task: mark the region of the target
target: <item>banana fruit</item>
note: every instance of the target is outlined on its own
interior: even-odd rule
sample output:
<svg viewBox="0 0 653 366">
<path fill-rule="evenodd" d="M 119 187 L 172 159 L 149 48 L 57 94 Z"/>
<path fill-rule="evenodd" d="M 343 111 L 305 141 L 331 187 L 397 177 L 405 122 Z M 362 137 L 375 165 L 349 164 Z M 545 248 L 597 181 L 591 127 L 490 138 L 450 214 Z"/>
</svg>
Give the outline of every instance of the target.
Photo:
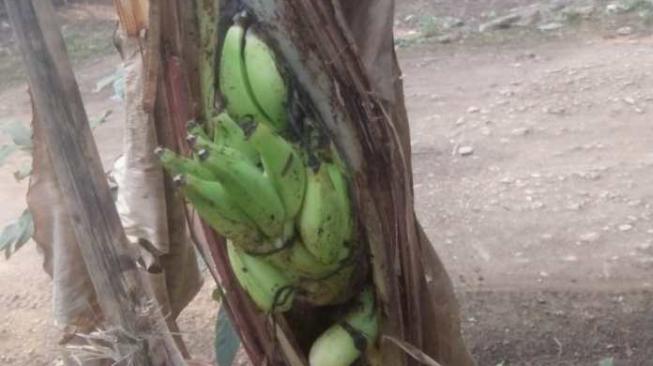
<svg viewBox="0 0 653 366">
<path fill-rule="evenodd" d="M 316 259 L 304 246 L 298 238 L 291 246 L 283 250 L 268 256 L 269 261 L 279 268 L 286 270 L 298 279 L 315 280 L 325 279 L 337 271 L 342 266 L 338 263 L 330 264 L 325 264 Z"/>
<path fill-rule="evenodd" d="M 269 238 L 277 238 L 282 236 L 286 217 L 282 202 L 270 181 L 258 167 L 245 160 L 237 151 L 225 147 L 209 151 L 204 149 L 198 154 L 202 164 L 212 171 L 225 188 L 228 194 L 239 206 L 242 210 L 258 227 Z"/>
<path fill-rule="evenodd" d="M 212 172 L 205 167 L 201 165 L 198 161 L 178 156 L 177 154 L 168 149 L 161 148 L 157 148 L 154 152 L 159 158 L 164 168 L 174 175 L 188 173 L 199 178 L 204 179 L 211 180 L 215 178 Z"/>
<path fill-rule="evenodd" d="M 331 163 L 322 163 L 316 172 L 308 167 L 306 190 L 302 209 L 298 218 L 298 225 L 300 236 L 308 251 L 324 264 L 334 263 L 347 257 L 351 249 L 347 247 L 351 234 L 351 214 L 349 206 L 343 203 L 343 194 L 337 190 L 332 176 L 337 178 L 341 175 Z"/>
<path fill-rule="evenodd" d="M 286 312 L 292 307 L 296 291 L 293 282 L 284 273 L 261 258 L 249 255 L 237 247 L 234 243 L 228 242 L 228 255 L 231 267 L 240 284 L 260 310 L 266 313 Z"/>
<path fill-rule="evenodd" d="M 259 123 L 250 127 L 254 129 L 250 132 L 249 141 L 259 154 L 266 174 L 270 179 L 281 198 L 288 217 L 295 217 L 301 209 L 305 191 L 306 183 L 306 173 L 302 158 L 294 146 L 277 134 L 268 126 L 260 123 Z"/>
<path fill-rule="evenodd" d="M 286 115 L 287 86 L 279 70 L 272 51 L 267 46 L 256 34 L 252 29 L 246 29 L 241 22 L 237 22 L 227 31 L 222 49 L 220 65 L 220 89 L 225 100 L 228 113 L 237 120 L 249 118 L 262 123 L 267 123 L 277 132 L 284 132 L 288 123 Z"/>
<path fill-rule="evenodd" d="M 185 176 L 177 175 L 174 180 L 176 184 L 181 190 L 200 216 L 205 219 L 208 224 L 218 232 L 236 242 L 246 246 L 251 250 L 263 250 L 258 248 L 264 244 L 264 237 L 242 212 L 237 207 L 233 205 L 220 183 L 212 181 L 205 181 L 190 175 Z"/>
<path fill-rule="evenodd" d="M 327 329 L 312 345 L 309 355 L 309 366 L 348 366 L 354 363 L 375 341 L 378 335 L 379 325 L 379 314 L 375 302 L 373 290 L 368 287 L 359 294 L 353 307 L 341 321 Z"/>
<path fill-rule="evenodd" d="M 252 144 L 248 143 L 241 127 L 226 113 L 221 113 L 213 118 L 211 122 L 213 133 L 212 139 L 215 145 L 227 147 L 238 151 L 253 164 L 258 164 L 260 160 L 258 153 Z"/>
<path fill-rule="evenodd" d="M 278 131 L 282 131 L 287 124 L 287 109 L 286 102 L 288 98 L 288 93 L 285 81 L 279 71 L 275 57 L 272 51 L 259 36 L 254 29 L 250 27 L 245 34 L 243 57 L 251 94 L 256 103 Z"/>
</svg>

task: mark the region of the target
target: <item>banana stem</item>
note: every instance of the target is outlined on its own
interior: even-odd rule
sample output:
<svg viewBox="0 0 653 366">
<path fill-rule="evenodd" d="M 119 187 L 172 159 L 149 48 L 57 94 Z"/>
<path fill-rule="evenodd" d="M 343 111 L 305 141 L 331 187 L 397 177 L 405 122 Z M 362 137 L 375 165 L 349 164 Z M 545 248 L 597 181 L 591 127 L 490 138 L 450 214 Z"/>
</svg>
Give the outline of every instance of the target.
<svg viewBox="0 0 653 366">
<path fill-rule="evenodd" d="M 199 26 L 200 40 L 201 44 L 199 66 L 201 95 L 202 111 L 202 119 L 206 121 L 211 117 L 214 111 L 215 87 L 215 64 L 218 34 L 217 30 L 218 8 L 219 6 L 216 0 L 195 0 L 197 16 Z"/>
</svg>

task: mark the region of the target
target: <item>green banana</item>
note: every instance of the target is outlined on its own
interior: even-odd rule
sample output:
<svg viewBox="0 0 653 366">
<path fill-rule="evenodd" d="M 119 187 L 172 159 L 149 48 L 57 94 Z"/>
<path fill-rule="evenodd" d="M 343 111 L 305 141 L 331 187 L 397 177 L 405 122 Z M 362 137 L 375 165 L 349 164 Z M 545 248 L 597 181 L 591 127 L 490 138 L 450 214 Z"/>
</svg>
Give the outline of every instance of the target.
<svg viewBox="0 0 653 366">
<path fill-rule="evenodd" d="M 346 242 L 352 239 L 353 231 L 353 215 L 350 196 L 349 193 L 348 183 L 340 167 L 335 163 L 333 164 L 327 164 L 328 172 L 335 189 L 337 191 L 339 200 L 344 217 L 345 228 L 343 229 Z"/>
<path fill-rule="evenodd" d="M 350 214 L 341 204 L 341 199 L 330 177 L 328 163 L 323 163 L 316 172 L 308 167 L 306 190 L 302 208 L 298 220 L 298 227 L 301 238 L 308 251 L 320 261 L 327 264 L 334 263 L 345 258 L 349 255 L 349 249 L 346 242 L 349 238 L 347 223 Z"/>
<path fill-rule="evenodd" d="M 352 281 L 352 277 L 356 268 L 354 264 L 348 264 L 340 268 L 328 275 L 328 277 L 320 279 L 312 279 L 304 278 L 297 281 L 298 294 L 302 300 L 315 306 L 336 305 L 347 302 L 351 297 Z"/>
<path fill-rule="evenodd" d="M 236 23 L 230 27 L 225 36 L 221 56 L 219 74 L 220 75 L 219 82 L 220 89 L 225 100 L 228 113 L 237 120 L 249 117 L 257 121 L 264 121 L 267 119 L 253 98 L 247 81 L 246 68 L 243 58 L 244 52 L 244 43 L 245 29 L 241 24 Z"/>
<path fill-rule="evenodd" d="M 254 130 L 250 135 L 248 140 L 259 154 L 264 168 L 265 174 L 269 177 L 282 200 L 288 218 L 294 218 L 299 212 L 301 208 L 304 196 L 306 185 L 306 173 L 303 161 L 300 154 L 295 147 L 273 131 L 271 128 L 264 124 L 259 123 L 253 126 Z"/>
<path fill-rule="evenodd" d="M 216 179 L 212 172 L 197 161 L 192 159 L 188 159 L 178 155 L 169 149 L 161 148 L 156 148 L 155 153 L 159 158 L 164 168 L 172 174 L 174 175 L 181 174 L 190 174 L 202 179 L 211 180 Z"/>
<path fill-rule="evenodd" d="M 189 174 L 184 176 L 179 175 L 175 177 L 175 182 L 200 216 L 213 228 L 222 235 L 237 243 L 241 243 L 249 249 L 259 249 L 264 243 L 263 236 L 253 223 L 233 203 L 220 183 L 215 181 L 202 180 Z"/>
<path fill-rule="evenodd" d="M 287 271 L 298 279 L 304 279 L 319 280 L 327 277 L 338 271 L 341 266 L 341 263 L 325 264 L 321 262 L 310 253 L 297 238 L 288 248 L 265 257 L 272 263 L 279 268 Z"/>
<path fill-rule="evenodd" d="M 224 146 L 218 149 L 208 150 L 201 150 L 198 155 L 202 164 L 211 170 L 224 187 L 227 194 L 256 225 L 267 237 L 273 240 L 283 236 L 286 220 L 286 215 L 280 198 L 270 181 L 257 166 L 243 158 L 239 152 Z"/>
<path fill-rule="evenodd" d="M 295 295 L 295 289 L 292 282 L 284 273 L 261 258 L 249 255 L 241 250 L 231 242 L 227 242 L 229 261 L 236 277 L 243 288 L 261 311 L 267 313 L 287 312 L 292 306 Z"/>
<path fill-rule="evenodd" d="M 226 113 L 222 113 L 210 119 L 209 123 L 212 127 L 213 133 L 212 140 L 215 145 L 228 147 L 238 151 L 246 158 L 254 164 L 258 164 L 260 160 L 256 150 L 246 139 L 244 132 L 236 122 Z"/>
<path fill-rule="evenodd" d="M 256 33 L 254 29 L 250 28 L 246 31 L 245 40 L 245 45 L 243 54 L 248 84 L 254 100 L 261 109 L 273 126 L 276 131 L 281 131 L 285 130 L 288 122 L 287 111 L 287 106 L 288 92 L 286 83 L 280 72 L 273 52 L 261 38 Z"/>
<path fill-rule="evenodd" d="M 349 311 L 342 321 L 328 328 L 312 345 L 309 354 L 309 366 L 350 366 L 377 340 L 379 328 L 379 314 L 375 304 L 373 291 L 369 288 L 362 291 L 358 297 L 354 308 Z"/>
<path fill-rule="evenodd" d="M 229 28 L 226 34 L 221 55 L 220 68 L 220 89 L 226 101 L 226 107 L 230 115 L 238 120 L 249 117 L 258 122 L 269 124 L 277 132 L 285 131 L 288 123 L 287 112 L 287 101 L 288 93 L 286 84 L 277 66 L 273 53 L 252 29 L 246 30 L 241 23 L 237 22 Z"/>
</svg>

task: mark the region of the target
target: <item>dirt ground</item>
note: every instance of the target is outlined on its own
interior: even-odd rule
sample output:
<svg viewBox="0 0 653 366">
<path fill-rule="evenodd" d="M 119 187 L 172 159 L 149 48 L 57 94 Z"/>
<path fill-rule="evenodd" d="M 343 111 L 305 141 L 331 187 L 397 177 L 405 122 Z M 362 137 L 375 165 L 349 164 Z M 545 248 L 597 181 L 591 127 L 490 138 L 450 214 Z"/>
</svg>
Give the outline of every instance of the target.
<svg viewBox="0 0 653 366">
<path fill-rule="evenodd" d="M 464 332 L 480 365 L 595 365 L 611 357 L 616 365 L 653 365 L 653 158 L 651 121 L 653 114 L 653 38 L 639 25 L 624 17 L 619 22 L 585 23 L 546 33 L 537 30 L 509 29 L 489 34 L 471 34 L 445 44 L 427 41 L 398 50 L 404 73 L 406 97 L 412 124 L 414 171 L 418 214 L 451 274 L 462 305 Z M 50 280 L 41 269 L 41 257 L 31 244 L 7 261 L 0 260 L 0 365 L 50 365 L 56 354 L 56 331 L 50 320 Z M 77 74 L 90 118 L 112 110 L 107 123 L 95 129 L 101 154 L 108 165 L 121 150 L 120 103 L 110 99 L 110 90 L 94 93 L 95 82 L 114 71 L 119 59 L 105 45 L 96 51 L 105 57 L 95 57 L 73 52 L 79 60 Z M 209 298 L 213 287 L 208 279 L 202 291 L 180 318 L 181 327 L 194 355 L 212 358 L 212 334 L 217 305 Z M 411 1 L 398 6 L 397 34 L 408 34 L 421 30 L 409 19 L 411 14 L 444 9 L 481 23 L 483 10 L 492 5 L 515 6 L 525 1 L 498 2 L 494 1 L 464 2 L 466 11 L 458 11 L 454 1 Z M 29 121 L 30 106 L 20 77 L 3 70 L 0 92 L 0 125 L 10 120 Z M 16 156 L 0 169 L 0 199 L 6 204 L 0 214 L 0 224 L 14 218 L 24 209 L 25 183 L 16 183 L 11 173 L 27 159 Z M 100 26 L 95 37 L 110 34 L 110 10 L 95 6 L 91 9 L 74 8 L 77 20 L 86 10 Z M 622 26 L 633 26 L 634 32 L 615 32 Z"/>
</svg>

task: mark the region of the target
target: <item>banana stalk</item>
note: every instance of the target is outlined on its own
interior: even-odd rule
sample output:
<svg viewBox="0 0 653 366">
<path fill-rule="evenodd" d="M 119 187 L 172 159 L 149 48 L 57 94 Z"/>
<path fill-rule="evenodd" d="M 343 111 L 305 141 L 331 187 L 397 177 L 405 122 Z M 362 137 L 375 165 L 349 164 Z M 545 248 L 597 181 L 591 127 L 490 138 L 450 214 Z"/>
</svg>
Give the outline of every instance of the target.
<svg viewBox="0 0 653 366">
<path fill-rule="evenodd" d="M 202 111 L 202 116 L 204 120 L 208 120 L 212 115 L 214 111 L 215 91 L 215 66 L 216 50 L 218 39 L 217 26 L 217 22 L 219 10 L 219 5 L 216 0 L 195 0 L 195 6 L 199 27 L 200 40 L 201 44 L 200 51 L 199 67 Z"/>
</svg>

